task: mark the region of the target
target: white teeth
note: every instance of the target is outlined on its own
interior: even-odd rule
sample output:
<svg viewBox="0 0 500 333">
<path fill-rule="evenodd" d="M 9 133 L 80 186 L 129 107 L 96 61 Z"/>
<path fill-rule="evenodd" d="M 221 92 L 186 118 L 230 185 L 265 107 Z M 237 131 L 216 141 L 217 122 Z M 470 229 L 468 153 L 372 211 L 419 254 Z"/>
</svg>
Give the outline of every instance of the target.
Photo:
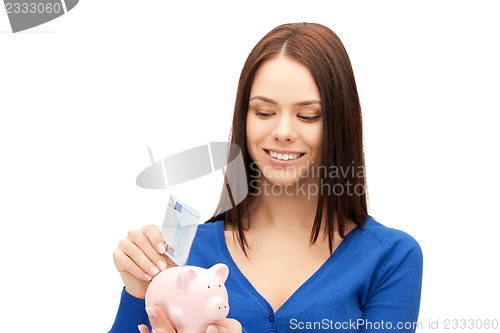
<svg viewBox="0 0 500 333">
<path fill-rule="evenodd" d="M 300 153 L 296 153 L 284 154 L 271 151 L 269 151 L 269 154 L 273 157 L 277 159 L 286 161 L 295 159 L 301 156 L 301 154 Z"/>
</svg>

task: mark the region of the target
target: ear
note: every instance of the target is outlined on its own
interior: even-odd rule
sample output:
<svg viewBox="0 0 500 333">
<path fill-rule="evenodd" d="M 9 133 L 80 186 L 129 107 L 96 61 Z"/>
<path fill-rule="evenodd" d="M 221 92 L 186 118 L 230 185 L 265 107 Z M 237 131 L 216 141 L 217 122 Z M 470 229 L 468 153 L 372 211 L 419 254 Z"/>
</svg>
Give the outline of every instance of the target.
<svg viewBox="0 0 500 333">
<path fill-rule="evenodd" d="M 229 269 L 228 269 L 227 265 L 219 263 L 220 264 L 216 264 L 209 268 L 210 271 L 213 272 L 224 282 L 226 281 L 229 273 Z"/>
<path fill-rule="evenodd" d="M 189 267 L 184 267 L 183 269 L 182 267 L 177 278 L 177 286 L 181 292 L 185 292 L 188 288 L 192 280 L 198 275 L 196 271 Z"/>
</svg>

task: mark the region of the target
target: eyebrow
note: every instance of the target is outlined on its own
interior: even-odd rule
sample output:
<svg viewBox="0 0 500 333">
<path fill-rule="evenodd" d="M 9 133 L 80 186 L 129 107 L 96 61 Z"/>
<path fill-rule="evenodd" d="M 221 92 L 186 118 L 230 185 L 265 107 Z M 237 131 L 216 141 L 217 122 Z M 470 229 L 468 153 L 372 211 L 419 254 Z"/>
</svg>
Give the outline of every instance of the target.
<svg viewBox="0 0 500 333">
<path fill-rule="evenodd" d="M 254 96 L 248 101 L 251 101 L 255 99 L 263 101 L 270 104 L 276 105 L 278 104 L 276 101 L 266 97 L 262 96 Z M 321 102 L 317 100 L 308 100 L 299 102 L 293 104 L 293 106 L 304 106 L 313 104 L 317 104 L 321 105 Z"/>
</svg>

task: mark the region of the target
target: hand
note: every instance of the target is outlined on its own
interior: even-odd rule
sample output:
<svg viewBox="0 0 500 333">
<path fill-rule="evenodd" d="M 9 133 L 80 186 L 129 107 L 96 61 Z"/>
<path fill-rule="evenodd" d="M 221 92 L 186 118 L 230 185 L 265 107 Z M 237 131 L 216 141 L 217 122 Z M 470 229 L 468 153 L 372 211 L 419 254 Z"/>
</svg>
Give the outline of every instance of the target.
<svg viewBox="0 0 500 333">
<path fill-rule="evenodd" d="M 153 308 L 146 308 L 152 329 L 154 333 L 176 333 L 175 329 L 158 306 L 154 306 Z M 213 324 L 208 327 L 206 333 L 242 333 L 242 327 L 240 323 L 234 319 L 226 318 L 216 323 L 218 324 Z M 139 325 L 138 328 L 140 333 L 150 333 L 148 327 L 145 325 Z"/>
<path fill-rule="evenodd" d="M 242 333 L 242 327 L 240 323 L 236 320 L 231 318 L 226 318 L 216 323 L 218 324 L 213 324 L 209 326 L 206 333 Z"/>
<path fill-rule="evenodd" d="M 146 308 L 151 326 L 154 333 L 176 333 L 176 331 L 163 312 L 160 307 L 156 306 L 152 308 Z M 143 324 L 138 326 L 139 333 L 150 333 L 150 332 L 147 326 Z"/>
<path fill-rule="evenodd" d="M 121 240 L 118 247 L 113 254 L 113 258 L 116 268 L 120 274 L 125 286 L 126 291 L 134 297 L 144 299 L 145 295 L 150 282 L 154 276 L 168 267 L 176 266 L 174 262 L 164 254 L 166 249 L 164 241 L 159 228 L 155 226 L 148 225 L 140 229 L 134 229 L 129 231 L 127 237 Z"/>
</svg>

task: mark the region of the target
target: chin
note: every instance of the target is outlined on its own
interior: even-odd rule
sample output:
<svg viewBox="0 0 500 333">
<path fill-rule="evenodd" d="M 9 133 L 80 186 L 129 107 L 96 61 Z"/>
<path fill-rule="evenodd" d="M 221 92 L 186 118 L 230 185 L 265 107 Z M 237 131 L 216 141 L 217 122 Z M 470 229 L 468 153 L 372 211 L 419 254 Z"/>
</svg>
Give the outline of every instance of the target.
<svg viewBox="0 0 500 333">
<path fill-rule="evenodd" d="M 275 173 L 271 173 L 267 174 L 262 177 L 262 181 L 269 186 L 269 185 L 277 187 L 289 187 L 293 186 L 294 187 L 299 186 L 304 180 L 297 174 L 292 171 L 287 174 L 279 171 Z"/>
<path fill-rule="evenodd" d="M 295 178 L 273 178 L 269 179 L 265 179 L 265 182 L 268 183 L 273 186 L 289 187 L 294 186 L 299 186 L 299 180 Z"/>
</svg>

